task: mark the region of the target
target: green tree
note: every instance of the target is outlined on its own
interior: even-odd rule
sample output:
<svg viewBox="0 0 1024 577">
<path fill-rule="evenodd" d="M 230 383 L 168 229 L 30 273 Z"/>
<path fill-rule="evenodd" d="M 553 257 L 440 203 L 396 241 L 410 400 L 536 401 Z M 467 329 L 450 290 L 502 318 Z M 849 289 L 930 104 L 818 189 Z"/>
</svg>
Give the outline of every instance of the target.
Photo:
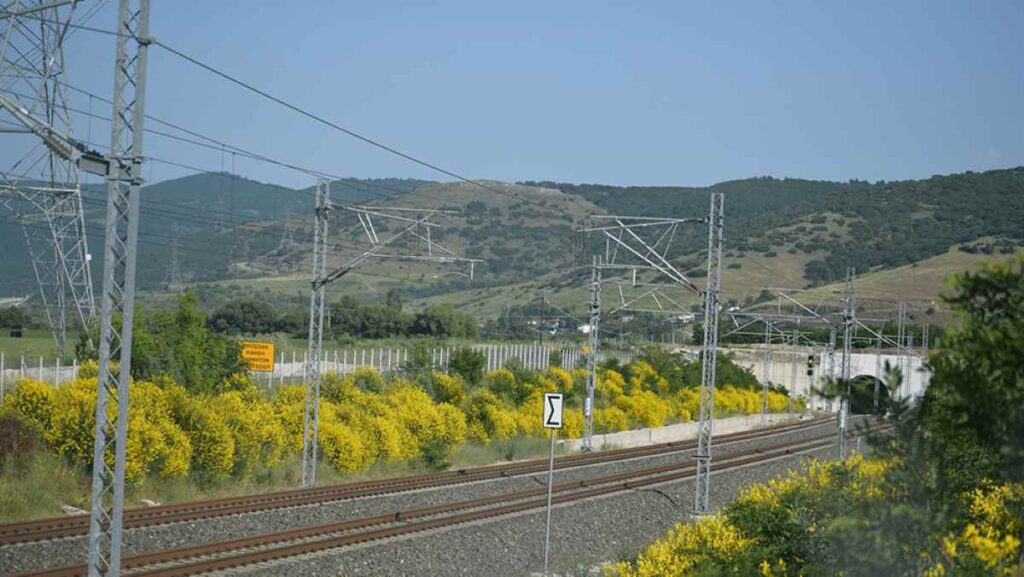
<svg viewBox="0 0 1024 577">
<path fill-rule="evenodd" d="M 261 334 L 272 333 L 282 329 L 283 324 L 279 319 L 273 308 L 265 300 L 247 299 L 238 299 L 227 303 L 212 314 L 208 321 L 208 326 L 215 331 L 230 334 Z"/>
<path fill-rule="evenodd" d="M 401 311 L 403 307 L 403 303 L 401 295 L 397 289 L 393 288 L 386 293 L 385 305 L 389 308 L 397 311 Z"/>
<path fill-rule="evenodd" d="M 466 382 L 474 386 L 479 385 L 482 379 L 486 365 L 486 358 L 483 353 L 475 351 L 468 347 L 460 347 L 453 351 L 449 360 L 449 370 L 453 373 L 461 377 Z"/>
</svg>

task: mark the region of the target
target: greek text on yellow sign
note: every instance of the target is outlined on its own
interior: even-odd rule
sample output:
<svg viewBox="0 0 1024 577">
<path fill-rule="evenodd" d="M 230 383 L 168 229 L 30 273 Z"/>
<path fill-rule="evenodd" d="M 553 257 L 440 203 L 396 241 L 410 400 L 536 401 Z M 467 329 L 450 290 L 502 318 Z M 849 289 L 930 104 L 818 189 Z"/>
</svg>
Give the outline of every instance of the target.
<svg viewBox="0 0 1024 577">
<path fill-rule="evenodd" d="M 241 357 L 248 365 L 249 371 L 260 372 L 272 372 L 274 368 L 274 357 L 275 345 L 271 342 L 259 342 L 243 341 L 239 343 L 241 347 Z"/>
</svg>

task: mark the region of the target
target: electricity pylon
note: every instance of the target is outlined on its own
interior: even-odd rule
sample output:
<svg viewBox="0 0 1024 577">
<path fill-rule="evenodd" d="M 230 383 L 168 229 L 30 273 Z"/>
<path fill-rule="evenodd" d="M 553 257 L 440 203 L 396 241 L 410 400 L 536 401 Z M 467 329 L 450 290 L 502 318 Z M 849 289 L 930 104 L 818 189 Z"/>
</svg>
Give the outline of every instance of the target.
<svg viewBox="0 0 1024 577">
<path fill-rule="evenodd" d="M 149 0 L 120 0 L 118 18 L 109 164 L 100 336 L 89 541 L 88 546 L 88 573 L 90 577 L 117 577 L 120 573 L 129 392 L 132 352 L 135 281 L 139 218 L 146 70 L 149 36 Z M 113 419 L 106 409 L 109 401 L 117 402 L 116 415 Z M 108 453 L 113 455 L 113 467 L 107 460 Z"/>
<path fill-rule="evenodd" d="M 605 254 L 600 268 L 628 270 L 632 275 L 631 285 L 644 287 L 646 291 L 639 297 L 629 300 L 622 298 L 622 305 L 614 310 L 630 309 L 641 298 L 649 296 L 661 311 L 667 310 L 659 298 L 667 299 L 682 312 L 683 306 L 666 296 L 662 290 L 669 286 L 682 288 L 700 296 L 704 305 L 704 336 L 702 362 L 700 421 L 698 431 L 697 476 L 694 512 L 698 514 L 707 514 L 710 476 L 716 358 L 717 354 L 721 258 L 723 239 L 723 194 L 712 193 L 708 217 L 687 219 L 609 215 L 591 216 L 597 223 L 583 228 L 583 232 L 601 232 L 605 238 Z M 669 252 L 679 227 L 686 223 L 704 223 L 708 225 L 708 254 L 706 283 L 703 291 L 673 264 Z M 649 271 L 667 279 L 667 284 L 643 283 L 638 280 L 637 271 Z M 586 403 L 593 409 L 594 405 L 593 389 L 588 386 Z M 591 440 L 585 427 L 583 446 L 590 446 Z"/>
<path fill-rule="evenodd" d="M 584 414 L 582 451 L 592 451 L 592 438 L 594 430 L 594 415 L 597 380 L 597 358 L 600 340 L 599 335 L 599 327 L 601 315 L 601 256 L 593 255 L 592 272 L 588 295 L 588 338 L 586 388 L 586 396 L 584 400 Z"/>
<path fill-rule="evenodd" d="M 843 348 L 841 360 L 840 396 L 839 435 L 839 459 L 845 459 L 847 455 L 847 432 L 850 407 L 850 397 L 852 392 L 851 377 L 851 361 L 853 329 L 855 325 L 855 309 L 853 289 L 854 269 L 848 267 L 846 277 L 846 285 L 843 300 L 843 315 L 842 319 L 843 333 Z"/>
<path fill-rule="evenodd" d="M 723 240 L 723 212 L 724 196 L 720 193 L 712 193 L 710 211 L 708 219 L 708 246 L 706 287 L 703 294 L 704 306 L 704 337 L 702 357 L 702 377 L 700 391 L 700 418 L 698 431 L 697 470 L 695 482 L 695 491 L 694 514 L 699 515 L 706 515 L 709 511 L 710 476 L 712 460 L 712 447 L 717 351 L 719 324 L 720 277 Z"/>
<path fill-rule="evenodd" d="M 323 334 L 326 303 L 325 291 L 327 286 L 351 272 L 365 261 L 375 258 L 420 261 L 426 262 L 468 264 L 470 271 L 469 278 L 473 278 L 475 267 L 482 260 L 459 257 L 451 250 L 435 242 L 432 230 L 440 225 L 432 220 L 440 216 L 456 214 L 455 211 L 381 206 L 341 206 L 340 208 L 356 215 L 371 246 L 329 273 L 326 265 L 328 245 L 328 220 L 331 209 L 328 183 L 318 180 L 315 210 L 315 225 L 307 365 L 306 400 L 304 415 L 303 455 L 300 482 L 302 487 L 313 487 L 316 482 L 320 396 Z M 381 219 L 400 226 L 399 231 L 390 236 L 382 239 L 378 231 Z M 398 240 L 409 239 L 417 241 L 419 250 L 411 250 L 408 246 L 402 251 Z"/>
<path fill-rule="evenodd" d="M 60 354 L 64 352 L 69 310 L 73 311 L 73 324 L 86 328 L 88 320 L 96 313 L 79 178 L 79 161 L 83 156 L 96 155 L 72 137 L 72 121 L 66 96 L 64 46 L 77 1 L 21 0 L 16 2 L 6 2 L 0 20 L 0 108 L 6 118 L 0 130 L 11 140 L 17 140 L 18 159 L 0 174 L 0 204 L 21 223 L 40 297 L 51 333 Z M 81 169 L 99 173 L 97 166 L 86 163 Z"/>
</svg>

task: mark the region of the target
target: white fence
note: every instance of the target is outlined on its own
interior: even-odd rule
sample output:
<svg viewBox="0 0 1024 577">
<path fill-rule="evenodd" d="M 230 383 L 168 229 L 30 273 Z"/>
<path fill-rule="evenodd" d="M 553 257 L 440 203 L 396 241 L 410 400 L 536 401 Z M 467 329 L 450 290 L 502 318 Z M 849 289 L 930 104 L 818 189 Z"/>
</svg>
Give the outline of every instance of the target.
<svg viewBox="0 0 1024 577">
<path fill-rule="evenodd" d="M 485 370 L 489 371 L 504 367 L 515 358 L 528 370 L 541 370 L 548 367 L 551 354 L 556 351 L 562 357 L 559 366 L 570 371 L 582 363 L 582 351 L 579 346 L 522 344 L 476 344 L 469 347 L 484 354 L 486 359 Z M 78 365 L 75 360 L 69 365 L 57 359 L 46 360 L 42 357 L 35 358 L 23 356 L 11 358 L 0 352 L 0 400 L 20 378 L 29 378 L 57 384 L 74 380 L 78 373 Z M 369 347 L 325 351 L 325 357 L 322 361 L 321 370 L 327 372 L 347 373 L 361 366 L 371 366 L 382 372 L 391 373 L 399 371 L 408 363 L 411 353 L 409 348 Z M 295 381 L 304 379 L 307 366 L 304 353 L 300 355 L 293 351 L 289 356 L 281 352 L 275 362 L 273 373 L 252 373 L 256 382 L 283 383 L 286 379 Z M 447 346 L 428 349 L 433 368 L 447 372 L 451 356 L 458 347 Z M 622 363 L 629 363 L 636 359 L 636 349 L 609 347 L 599 350 L 599 361 L 614 357 Z"/>
<path fill-rule="evenodd" d="M 582 351 L 579 347 L 553 347 L 545 345 L 517 344 L 476 344 L 469 347 L 484 354 L 486 361 L 484 370 L 489 371 L 504 367 L 515 358 L 528 370 L 540 370 L 548 368 L 552 352 L 559 352 L 561 359 L 559 366 L 570 371 L 581 363 Z M 324 351 L 325 358 L 321 360 L 321 371 L 344 374 L 362 366 L 371 366 L 384 373 L 398 372 L 408 364 L 411 352 L 409 348 L 370 347 Z M 289 355 L 279 353 L 272 373 L 255 373 L 254 377 L 258 382 L 265 379 L 269 383 L 283 383 L 285 379 L 304 380 L 307 368 L 306 355 L 293 352 Z M 428 350 L 434 369 L 447 372 L 452 355 L 458 347 L 434 347 Z M 608 348 L 600 350 L 598 356 L 600 361 L 614 357 L 621 363 L 629 363 L 636 359 L 637 351 L 627 348 Z"/>
<path fill-rule="evenodd" d="M 35 358 L 22 355 L 18 357 L 9 357 L 4 352 L 0 352 L 0 400 L 5 395 L 9 388 L 21 378 L 29 378 L 59 384 L 72 380 L 77 376 L 78 370 L 77 361 L 73 361 L 70 365 L 66 363 L 62 364 L 59 358 L 46 360 L 42 357 Z"/>
</svg>

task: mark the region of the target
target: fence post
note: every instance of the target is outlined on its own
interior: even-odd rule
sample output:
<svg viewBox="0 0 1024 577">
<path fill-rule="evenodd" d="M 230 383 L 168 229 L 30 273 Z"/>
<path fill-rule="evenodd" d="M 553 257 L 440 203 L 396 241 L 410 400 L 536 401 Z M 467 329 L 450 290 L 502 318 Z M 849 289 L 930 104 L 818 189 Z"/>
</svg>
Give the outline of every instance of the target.
<svg viewBox="0 0 1024 577">
<path fill-rule="evenodd" d="M 59 387 L 61 379 L 60 376 L 60 357 L 58 354 L 55 361 L 55 384 Z"/>
<path fill-rule="evenodd" d="M 40 356 L 39 359 L 38 380 L 43 383 L 43 367 L 44 365 L 43 356 Z"/>
<path fill-rule="evenodd" d="M 0 351 L 0 403 L 2 403 L 5 391 L 5 356 L 4 352 Z"/>
</svg>

